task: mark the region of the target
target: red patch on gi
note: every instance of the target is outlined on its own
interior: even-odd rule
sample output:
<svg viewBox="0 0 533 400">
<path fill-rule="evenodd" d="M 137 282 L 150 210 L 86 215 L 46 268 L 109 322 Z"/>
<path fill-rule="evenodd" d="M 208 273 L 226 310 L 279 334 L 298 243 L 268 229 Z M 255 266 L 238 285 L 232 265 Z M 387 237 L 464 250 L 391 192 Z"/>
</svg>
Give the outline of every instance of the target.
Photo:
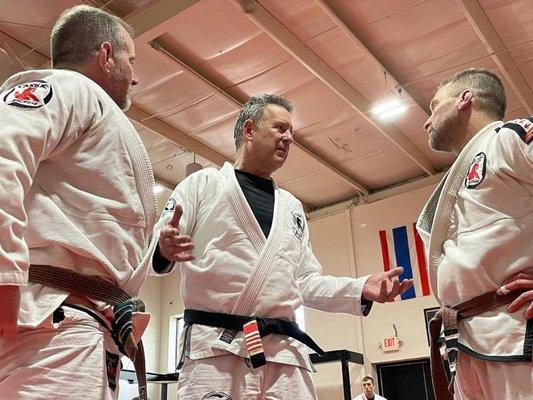
<svg viewBox="0 0 533 400">
<path fill-rule="evenodd" d="M 486 155 L 482 152 L 477 154 L 474 158 L 473 162 L 470 164 L 469 169 L 467 175 L 465 179 L 465 188 L 471 189 L 477 187 L 483 180 L 485 176 L 486 168 Z"/>
<path fill-rule="evenodd" d="M 7 92 L 3 99 L 4 102 L 8 105 L 24 108 L 38 108 L 44 106 L 51 100 L 53 93 L 52 86 L 48 83 L 42 80 L 38 80 L 17 85 L 16 87 Z"/>
</svg>

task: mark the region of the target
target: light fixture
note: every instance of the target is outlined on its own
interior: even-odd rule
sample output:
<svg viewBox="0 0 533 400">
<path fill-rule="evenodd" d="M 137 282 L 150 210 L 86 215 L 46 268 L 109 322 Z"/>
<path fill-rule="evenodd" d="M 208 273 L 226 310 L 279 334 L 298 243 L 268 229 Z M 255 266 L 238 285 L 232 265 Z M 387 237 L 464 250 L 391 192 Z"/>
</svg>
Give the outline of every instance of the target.
<svg viewBox="0 0 533 400">
<path fill-rule="evenodd" d="M 406 106 L 404 100 L 402 96 L 402 89 L 400 85 L 394 90 L 387 90 L 384 100 L 376 104 L 372 109 L 372 113 L 378 117 L 383 120 L 388 120 L 395 116 L 405 112 Z M 384 70 L 385 90 L 387 87 L 387 74 Z"/>
<path fill-rule="evenodd" d="M 186 177 L 187 177 L 193 173 L 201 170 L 203 167 L 201 164 L 197 163 L 196 162 L 195 157 L 195 153 L 193 153 L 193 162 L 186 165 L 185 170 Z"/>
<path fill-rule="evenodd" d="M 375 115 L 384 120 L 388 120 L 392 117 L 401 114 L 406 111 L 407 108 L 401 95 L 401 88 L 397 89 L 398 96 L 395 96 L 393 91 L 389 91 L 388 95 L 384 101 L 375 105 L 372 109 L 372 111 Z"/>
</svg>

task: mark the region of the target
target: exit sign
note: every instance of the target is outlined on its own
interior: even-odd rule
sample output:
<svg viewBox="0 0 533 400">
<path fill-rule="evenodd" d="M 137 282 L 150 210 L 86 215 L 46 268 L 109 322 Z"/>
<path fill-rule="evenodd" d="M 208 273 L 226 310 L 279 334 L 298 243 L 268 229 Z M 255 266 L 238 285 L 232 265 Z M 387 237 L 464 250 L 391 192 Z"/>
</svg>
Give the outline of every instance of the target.
<svg viewBox="0 0 533 400">
<path fill-rule="evenodd" d="M 381 346 L 382 351 L 386 352 L 399 350 L 399 341 L 397 337 L 390 337 L 382 339 Z"/>
</svg>

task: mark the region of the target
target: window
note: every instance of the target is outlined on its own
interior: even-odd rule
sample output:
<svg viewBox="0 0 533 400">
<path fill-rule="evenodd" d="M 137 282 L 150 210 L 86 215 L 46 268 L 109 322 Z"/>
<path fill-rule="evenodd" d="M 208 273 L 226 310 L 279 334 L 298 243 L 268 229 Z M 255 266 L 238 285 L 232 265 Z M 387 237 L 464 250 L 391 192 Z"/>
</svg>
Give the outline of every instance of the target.
<svg viewBox="0 0 533 400">
<path fill-rule="evenodd" d="M 180 344 L 181 336 L 183 332 L 184 324 L 183 318 L 183 314 L 178 315 L 170 316 L 169 331 L 169 338 L 168 361 L 167 366 L 169 372 L 176 372 L 176 368 L 178 363 L 180 359 L 180 350 L 181 352 Z"/>
</svg>

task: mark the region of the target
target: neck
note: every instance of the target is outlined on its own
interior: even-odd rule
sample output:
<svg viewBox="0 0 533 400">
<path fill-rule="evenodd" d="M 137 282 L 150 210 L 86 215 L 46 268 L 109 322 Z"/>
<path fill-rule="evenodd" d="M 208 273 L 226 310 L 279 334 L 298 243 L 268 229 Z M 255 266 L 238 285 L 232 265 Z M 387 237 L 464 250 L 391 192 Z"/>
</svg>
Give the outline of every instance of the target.
<svg viewBox="0 0 533 400">
<path fill-rule="evenodd" d="M 465 135 L 464 136 L 461 141 L 460 140 L 454 148 L 453 153 L 457 156 L 468 143 L 478 132 L 491 123 L 492 123 L 498 120 L 485 114 L 479 113 L 473 113 L 468 123 Z"/>
<path fill-rule="evenodd" d="M 244 155 L 244 151 L 239 151 L 237 154 L 235 163 L 234 164 L 234 168 L 266 179 L 270 179 L 272 174 L 267 168 L 260 166 L 248 161 Z"/>
</svg>

